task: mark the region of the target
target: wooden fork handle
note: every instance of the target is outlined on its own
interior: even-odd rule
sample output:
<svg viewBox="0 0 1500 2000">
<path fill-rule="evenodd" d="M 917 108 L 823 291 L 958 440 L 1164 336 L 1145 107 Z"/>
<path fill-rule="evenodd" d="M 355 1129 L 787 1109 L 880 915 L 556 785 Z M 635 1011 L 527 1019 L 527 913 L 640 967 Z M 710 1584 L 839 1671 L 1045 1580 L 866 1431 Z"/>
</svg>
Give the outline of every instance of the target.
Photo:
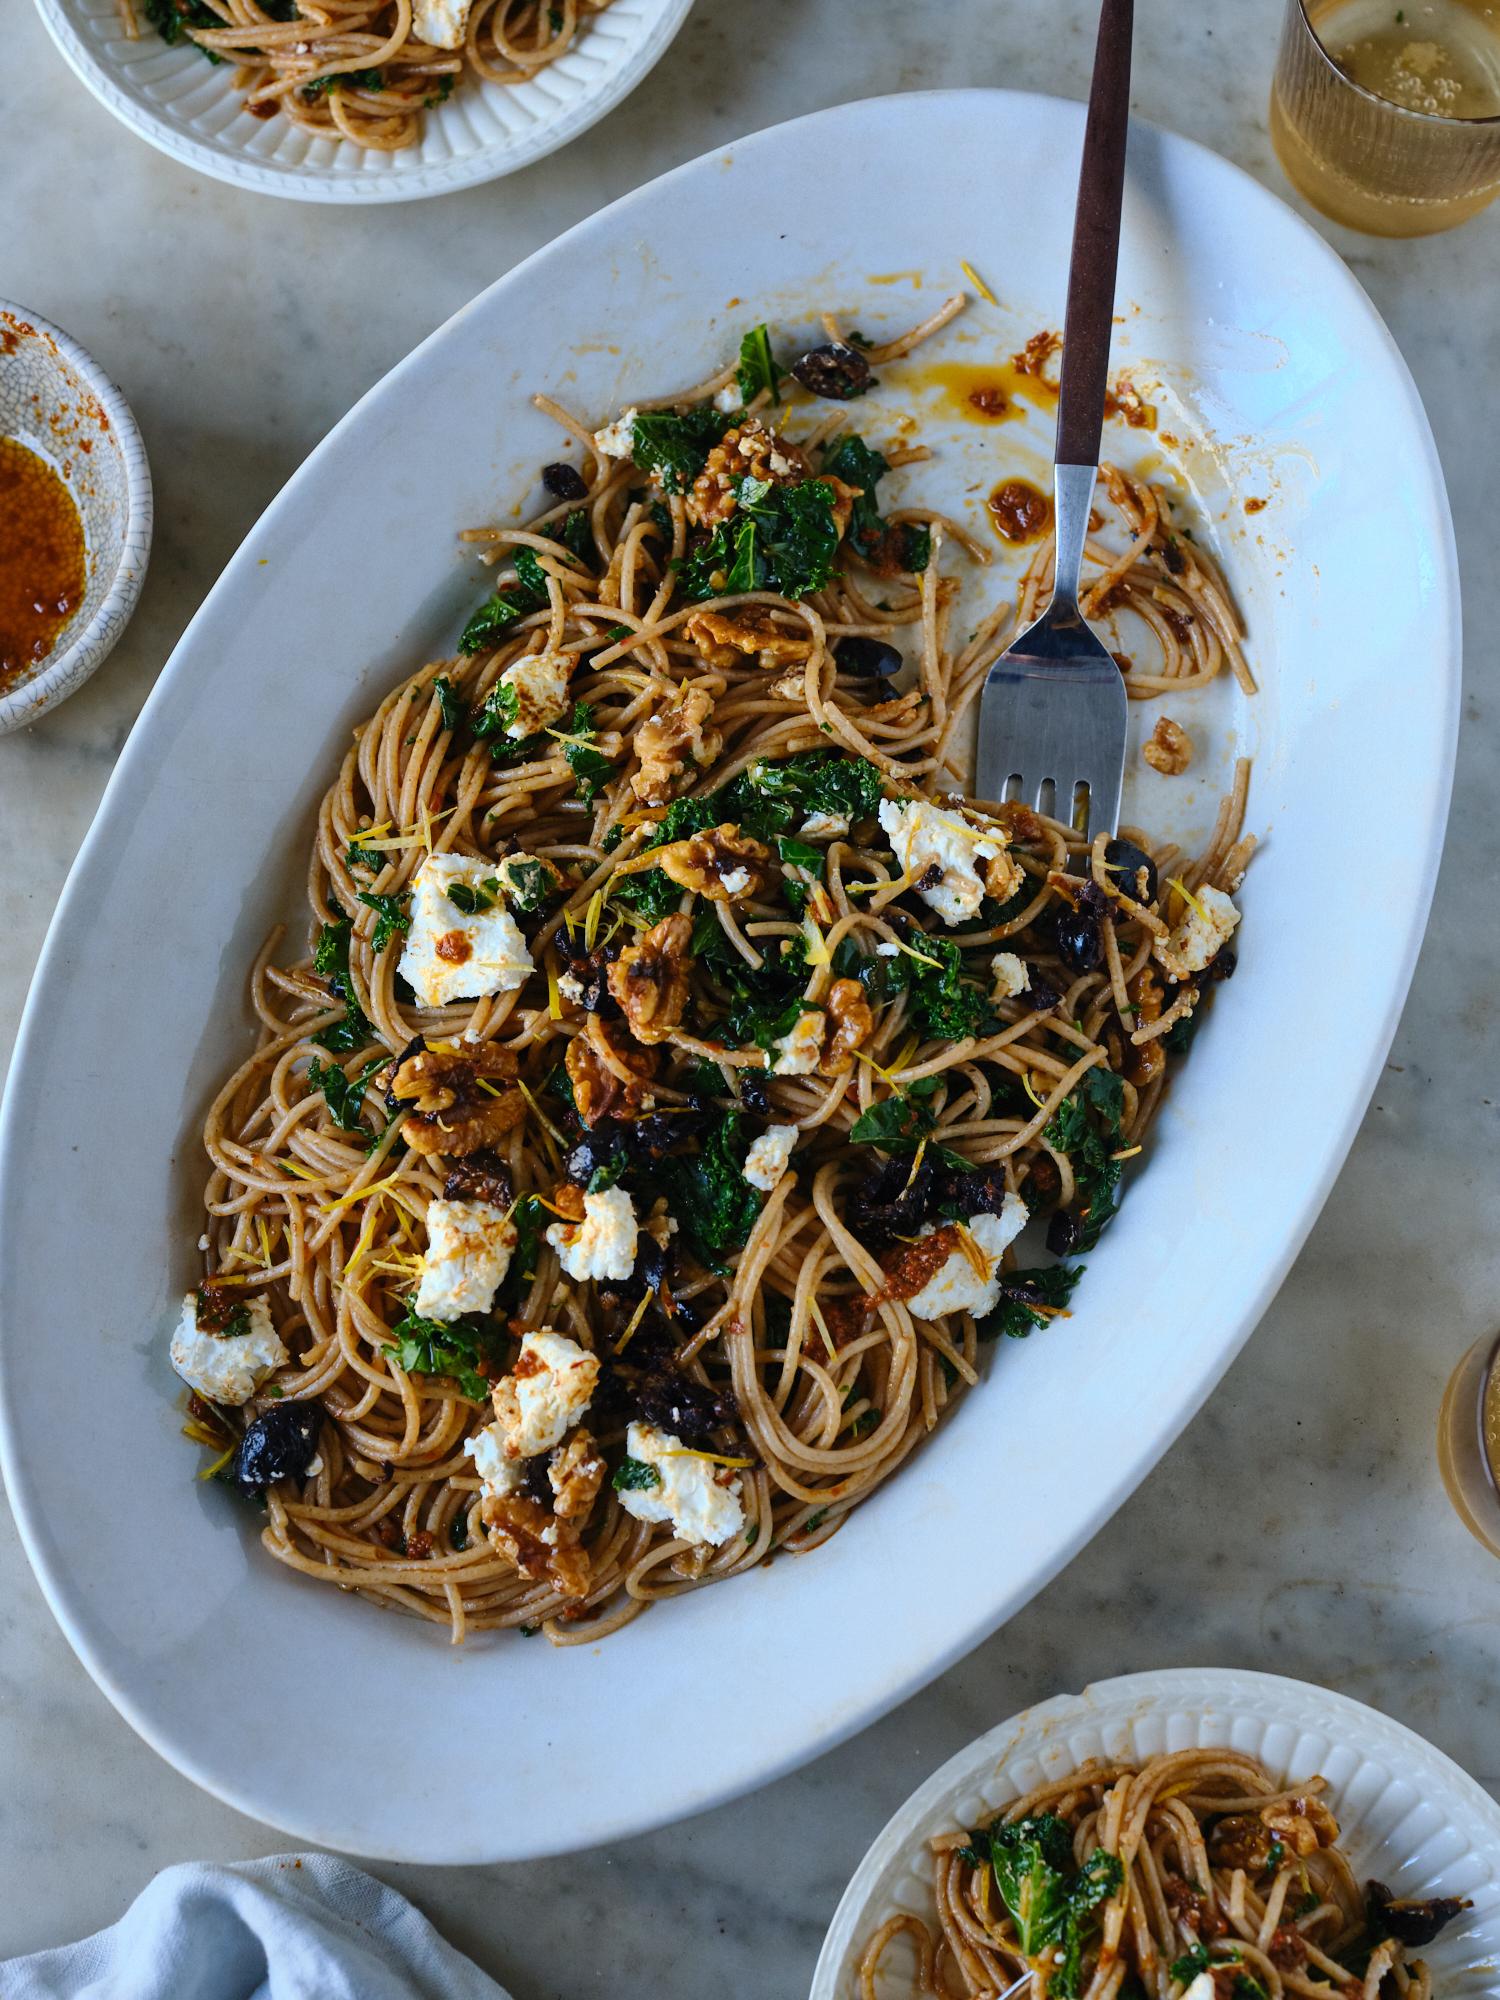
<svg viewBox="0 0 1500 2000">
<path fill-rule="evenodd" d="M 1059 465 L 1098 465 L 1110 353 L 1128 126 L 1134 0 L 1103 0 L 1079 183 L 1061 368 L 1055 459 Z"/>
</svg>

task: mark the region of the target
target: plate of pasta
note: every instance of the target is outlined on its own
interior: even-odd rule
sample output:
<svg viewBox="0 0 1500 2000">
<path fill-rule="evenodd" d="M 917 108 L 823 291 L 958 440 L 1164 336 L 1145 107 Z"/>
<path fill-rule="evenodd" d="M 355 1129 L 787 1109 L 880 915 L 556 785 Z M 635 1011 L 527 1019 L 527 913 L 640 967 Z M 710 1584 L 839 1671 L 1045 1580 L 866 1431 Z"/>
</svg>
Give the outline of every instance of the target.
<svg viewBox="0 0 1500 2000">
<path fill-rule="evenodd" d="M 528 166 L 580 135 L 628 95 L 664 55 L 690 9 L 691 0 L 417 0 L 334 0 L 331 5 L 293 0 L 36 0 L 43 20 L 71 68 L 119 121 L 165 153 L 202 173 L 252 191 L 307 201 L 376 203 L 429 197 L 488 182 Z"/>
<path fill-rule="evenodd" d="M 788 229 L 763 268 L 711 226 L 729 183 L 769 216 L 827 150 L 874 159 L 898 116 L 956 218 L 966 138 L 1001 118 L 1028 149 L 1076 145 L 1075 109 L 1007 94 L 962 93 L 824 113 L 671 176 L 552 246 L 434 336 L 323 444 L 235 558 L 162 677 L 70 884 L 31 1000 L 0 1134 L 0 1444 L 27 1546 L 75 1647 L 137 1728 L 199 1782 L 297 1834 L 361 1852 L 468 1860 L 576 1847 L 692 1810 L 790 1766 L 906 1694 L 1025 1600 L 1129 1491 L 1210 1389 L 1284 1272 L 1345 1150 L 1401 1003 L 1430 893 L 1451 765 L 1454 601 L 1446 509 L 1420 409 L 1383 330 L 1338 263 L 1275 203 L 1209 156 L 1145 130 L 1135 139 L 1110 422 L 1090 546 L 1089 601 L 1133 698 L 1125 822 L 1095 829 L 968 789 L 973 705 L 986 670 L 1050 581 L 1046 493 L 1064 219 L 934 245 L 925 197 L 868 240 L 850 214 Z M 414 1739 L 318 1703 L 250 1754 L 219 1726 L 241 1676 L 288 1651 L 449 1722 Z M 132 1445 L 129 1490 L 84 1540 L 60 1535 L 63 1465 L 38 1447 L 84 1357 Z M 1385 885 L 1378 942 L 1345 904 L 1318 913 L 1365 1012 L 1306 978 L 1283 943 L 1305 912 L 1306 853 L 1337 873 L 1340 843 Z M 87 1095 L 93 1139 L 133 1161 L 85 1256 L 61 1254 L 51 1201 L 76 1173 L 66 1106 L 107 1042 L 110 1089 Z M 1333 670 L 1318 635 L 1365 600 L 1368 562 L 1383 574 L 1383 621 Z M 1005 1462 L 1027 1526 L 997 1550 L 969 1497 Z M 1389 770 L 1403 822 L 1330 820 L 1328 799 Z M 1421 687 L 1383 671 L 1416 619 L 1446 636 Z M 513 1718 L 499 1791 L 465 1749 L 498 1699 Z M 595 253 L 624 227 L 675 247 L 638 279 Z M 99 1014 L 133 952 L 152 1003 Z M 1372 505 L 1374 465 L 1404 464 L 1399 519 Z M 18 1337 L 41 1314 L 80 1333 L 48 1345 Z M 421 428 L 391 418 L 413 380 L 425 384 Z M 1219 256 L 1226 211 L 1252 248 Z"/>
<path fill-rule="evenodd" d="M 1025 1710 L 957 1754 L 893 1816 L 854 1876 L 828 1931 L 810 2000 L 982 2000 L 1008 1991 L 1058 2000 L 1154 1994 L 1165 2000 L 1279 2000 L 1284 1993 L 1338 2000 L 1457 2000 L 1490 1992 L 1500 1943 L 1500 1810 L 1483 1789 L 1433 1746 L 1387 1717 L 1335 1692 L 1266 1674 L 1189 1668 L 1121 1677 Z"/>
</svg>

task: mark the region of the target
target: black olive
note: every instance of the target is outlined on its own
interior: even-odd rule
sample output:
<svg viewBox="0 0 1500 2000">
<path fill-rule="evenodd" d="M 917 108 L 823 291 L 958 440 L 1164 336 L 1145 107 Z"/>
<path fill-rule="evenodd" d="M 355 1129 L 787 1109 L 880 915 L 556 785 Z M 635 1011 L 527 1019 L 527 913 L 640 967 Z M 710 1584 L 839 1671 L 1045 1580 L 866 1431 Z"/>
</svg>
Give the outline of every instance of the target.
<svg viewBox="0 0 1500 2000">
<path fill-rule="evenodd" d="M 1167 536 L 1163 544 L 1162 553 L 1167 569 L 1174 575 L 1180 575 L 1186 566 L 1186 561 L 1175 539 Z"/>
<path fill-rule="evenodd" d="M 1058 1209 L 1051 1216 L 1045 1238 L 1046 1249 L 1054 1256 L 1063 1257 L 1072 1253 L 1082 1230 L 1078 1218 L 1068 1210 Z"/>
<path fill-rule="evenodd" d="M 230 1464 L 230 1476 L 242 1493 L 252 1496 L 282 1478 L 303 1478 L 316 1452 L 324 1412 L 319 1402 L 294 1400 L 278 1402 L 247 1426 Z"/>
<path fill-rule="evenodd" d="M 582 988 L 577 1003 L 588 1013 L 597 1013 L 607 1019 L 619 1018 L 620 1009 L 609 993 L 607 982 L 607 966 L 611 955 L 601 948 L 593 952 L 579 951 L 570 956 L 569 972 Z"/>
<path fill-rule="evenodd" d="M 666 1274 L 667 1251 L 649 1233 L 642 1231 L 638 1238 L 638 1251 L 628 1283 L 632 1289 L 638 1293 L 647 1291 L 656 1292 Z"/>
<path fill-rule="evenodd" d="M 444 1182 L 443 1197 L 447 1201 L 462 1200 L 483 1201 L 502 1209 L 509 1209 L 513 1199 L 513 1185 L 508 1165 L 502 1157 L 490 1149 L 481 1149 L 453 1164 Z"/>
<path fill-rule="evenodd" d="M 1378 1935 L 1391 1937 L 1407 1947 L 1418 1948 L 1431 1944 L 1448 1923 L 1473 1905 L 1468 1899 L 1448 1897 L 1425 1900 L 1395 1899 L 1383 1884 L 1371 1879 L 1367 1885 L 1367 1903 L 1370 1929 Z"/>
<path fill-rule="evenodd" d="M 1075 900 L 1079 908 L 1085 910 L 1098 917 L 1108 913 L 1110 906 L 1109 899 L 1096 883 L 1090 878 L 1082 883 L 1075 893 Z"/>
<path fill-rule="evenodd" d="M 738 1407 L 731 1389 L 715 1389 L 689 1379 L 672 1365 L 644 1373 L 633 1387 L 633 1401 L 642 1418 L 653 1427 L 671 1433 L 688 1446 L 699 1449 L 710 1448 L 714 1431 L 737 1417 Z"/>
<path fill-rule="evenodd" d="M 544 1452 L 525 1461 L 522 1485 L 527 1497 L 550 1512 L 554 1496 L 549 1477 L 550 1454 Z"/>
<path fill-rule="evenodd" d="M 1065 966 L 1076 975 L 1094 971 L 1103 961 L 1103 941 L 1099 919 L 1090 910 L 1065 907 L 1058 912 L 1055 928 L 1057 951 Z"/>
<path fill-rule="evenodd" d="M 1026 1174 L 1024 1186 L 1027 1198 L 1034 1207 L 1046 1206 L 1056 1201 L 1061 1189 L 1061 1177 L 1055 1161 L 1047 1153 L 1040 1153 L 1032 1161 Z"/>
<path fill-rule="evenodd" d="M 935 1176 L 931 1163 L 925 1162 L 913 1172 L 911 1161 L 898 1157 L 892 1158 L 852 1189 L 846 1208 L 846 1221 L 856 1236 L 876 1247 L 894 1240 L 897 1236 L 914 1234 L 926 1214 Z"/>
<path fill-rule="evenodd" d="M 587 497 L 589 489 L 587 483 L 575 468 L 564 462 L 553 462 L 543 467 L 541 477 L 547 491 L 561 501 L 578 501 Z"/>
<path fill-rule="evenodd" d="M 944 1211 L 959 1210 L 965 1218 L 983 1214 L 1000 1214 L 1007 1191 L 1003 1165 L 979 1166 L 966 1174 L 945 1168 L 937 1201 Z"/>
<path fill-rule="evenodd" d="M 1157 900 L 1158 878 L 1156 867 L 1150 856 L 1132 842 L 1117 838 L 1109 841 L 1105 849 L 1105 867 L 1112 883 L 1133 899 L 1150 904 Z M 1140 888 L 1141 871 L 1144 871 L 1144 894 Z"/>
<path fill-rule="evenodd" d="M 564 1163 L 564 1173 L 569 1181 L 585 1187 L 595 1172 L 615 1161 L 624 1143 L 620 1126 L 615 1121 L 602 1119 L 580 1138 L 567 1154 Z"/>
<path fill-rule="evenodd" d="M 794 362 L 790 371 L 796 380 L 812 393 L 822 398 L 843 401 L 854 399 L 869 390 L 873 383 L 869 362 L 858 350 L 840 342 L 832 342 L 810 350 Z"/>
<path fill-rule="evenodd" d="M 758 1115 L 767 1115 L 770 1110 L 770 1100 L 766 1079 L 760 1072 L 743 1069 L 738 1072 L 739 1096 L 746 1109 Z"/>
<path fill-rule="evenodd" d="M 633 1158 L 653 1164 L 698 1131 L 704 1122 L 704 1114 L 686 1107 L 674 1107 L 633 1120 L 625 1128 L 625 1139 Z"/>
<path fill-rule="evenodd" d="M 1224 982 L 1233 977 L 1237 967 L 1237 954 L 1233 948 L 1226 945 L 1214 956 L 1200 977 L 1208 983 Z"/>
<path fill-rule="evenodd" d="M 840 639 L 833 649 L 837 671 L 847 676 L 859 678 L 893 677 L 900 672 L 904 664 L 903 656 L 896 647 L 873 637 L 859 635 Z"/>
<path fill-rule="evenodd" d="M 1063 993 L 1046 973 L 1035 967 L 1030 967 L 1030 983 L 1025 996 L 1026 1004 L 1035 1011 L 1044 1012 L 1056 1007 L 1063 998 Z"/>
<path fill-rule="evenodd" d="M 390 1066 L 390 1083 L 385 1092 L 384 1101 L 387 1112 L 392 1114 L 407 1107 L 396 1096 L 394 1087 L 397 1074 L 403 1065 L 415 1056 L 426 1052 L 425 1039 L 419 1035 L 412 1038 Z"/>
</svg>

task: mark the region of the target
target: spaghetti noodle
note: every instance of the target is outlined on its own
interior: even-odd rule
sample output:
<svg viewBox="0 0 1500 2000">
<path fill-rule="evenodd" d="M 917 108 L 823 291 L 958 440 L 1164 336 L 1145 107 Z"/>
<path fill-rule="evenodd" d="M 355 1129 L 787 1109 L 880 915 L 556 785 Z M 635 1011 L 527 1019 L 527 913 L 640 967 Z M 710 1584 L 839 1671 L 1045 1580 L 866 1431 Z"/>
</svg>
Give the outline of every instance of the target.
<svg viewBox="0 0 1500 2000">
<path fill-rule="evenodd" d="M 958 586 L 941 559 L 965 531 L 921 506 L 880 511 L 880 481 L 923 449 L 873 450 L 838 409 L 791 441 L 785 379 L 756 328 L 740 359 L 673 404 L 632 411 L 596 435 L 548 402 L 587 466 L 545 469 L 556 502 L 528 525 L 471 535 L 502 578 L 452 659 L 422 667 L 359 729 L 321 806 L 307 877 L 313 937 L 288 964 L 270 940 L 251 975 L 260 1043 L 217 1092 L 207 1119 L 205 1274 L 173 1351 L 198 1389 L 189 1429 L 267 1509 L 264 1546 L 303 1575 L 466 1631 L 539 1626 L 558 1644 L 595 1639 L 659 1599 L 822 1544 L 979 1379 L 987 1340 L 1025 1334 L 1066 1312 L 1080 1254 L 1095 1244 L 1212 984 L 1233 971 L 1234 892 L 1248 862 L 1245 763 L 1199 858 L 1130 831 L 1091 838 L 1019 806 L 955 796 L 964 717 L 1014 621 L 1002 608 L 956 638 Z M 1015 1269 L 1014 1234 L 1043 1216 L 1053 1263 Z M 223 1394 L 231 1349 L 250 1390 Z"/>
<path fill-rule="evenodd" d="M 1034 2000 L 1188 2000 L 1278 2000 L 1290 1994 L 1313 2000 L 1430 2000 L 1432 1983 L 1424 1962 L 1412 1956 L 1468 1905 L 1457 1898 L 1418 1902 L 1393 1898 L 1378 1882 L 1360 1889 L 1319 1776 L 1287 1787 L 1253 1758 L 1228 1750 L 1194 1749 L 1156 1756 L 1139 1765 L 1093 1761 L 1036 1789 L 976 1830 L 943 1835 L 932 1842 L 932 1884 L 937 1923 L 905 1911 L 879 1927 L 860 1958 L 862 2000 L 890 2000 L 899 1992 L 951 2000 L 995 2000 L 1008 1993 Z M 905 1977 L 896 1967 L 897 1951 L 915 1962 Z"/>
</svg>

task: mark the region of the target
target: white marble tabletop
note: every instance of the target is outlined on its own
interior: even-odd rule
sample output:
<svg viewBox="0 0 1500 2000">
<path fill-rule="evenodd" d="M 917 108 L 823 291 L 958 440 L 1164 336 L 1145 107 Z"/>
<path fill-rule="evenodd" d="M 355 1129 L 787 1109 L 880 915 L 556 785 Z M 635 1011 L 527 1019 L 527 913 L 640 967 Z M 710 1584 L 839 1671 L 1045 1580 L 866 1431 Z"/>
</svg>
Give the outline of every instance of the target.
<svg viewBox="0 0 1500 2000">
<path fill-rule="evenodd" d="M 1463 231 L 1421 243 L 1379 243 L 1327 228 L 1393 328 L 1426 398 L 1452 492 L 1472 634 L 1454 819 L 1427 948 L 1389 1065 L 1347 1168 L 1280 1297 L 1210 1405 L 1115 1520 L 1024 1613 L 933 1688 L 847 1746 L 756 1796 L 678 1828 L 568 1861 L 495 1869 L 379 1868 L 521 2000 L 692 2000 L 705 1993 L 804 1994 L 823 1930 L 850 1870 L 893 1807 L 952 1750 L 1026 1702 L 1115 1673 L 1170 1664 L 1233 1663 L 1321 1680 L 1385 1709 L 1430 1737 L 1500 1795 L 1500 1571 L 1449 1512 L 1432 1452 L 1437 1397 L 1456 1358 L 1500 1314 L 1500 1012 L 1494 835 L 1500 744 L 1489 610 L 1500 598 L 1494 417 L 1500 390 L 1500 208 Z M 135 623 L 96 681 L 38 727 L 0 743 L 0 1073 L 51 909 L 113 761 L 156 672 L 224 561 L 289 473 L 358 395 L 473 293 L 565 226 L 644 179 L 744 132 L 845 98 L 982 82 L 1085 95 L 1094 0 L 700 0 L 669 56 L 632 100 L 566 152 L 513 179 L 445 200 L 363 213 L 269 201 L 198 180 L 120 128 L 68 73 L 31 11 L 13 0 L 0 83 L 0 290 L 70 329 L 123 385 L 143 426 L 157 484 L 158 528 L 151 572 Z M 0 1957 L 79 1935 L 113 1919 L 158 1868 L 182 1858 L 240 1859 L 286 1843 L 199 1793 L 136 1738 L 72 1658 L 0 1511 Z M 1284 194 L 1264 116 L 1281 0 L 1142 0 L 1135 109 L 1223 152 Z M 78 1531 L 105 1493 L 81 1464 Z M 1379 884 L 1322 887 L 1368 897 L 1378 922 Z M 1316 905 L 1304 949 L 1316 977 Z"/>
</svg>

